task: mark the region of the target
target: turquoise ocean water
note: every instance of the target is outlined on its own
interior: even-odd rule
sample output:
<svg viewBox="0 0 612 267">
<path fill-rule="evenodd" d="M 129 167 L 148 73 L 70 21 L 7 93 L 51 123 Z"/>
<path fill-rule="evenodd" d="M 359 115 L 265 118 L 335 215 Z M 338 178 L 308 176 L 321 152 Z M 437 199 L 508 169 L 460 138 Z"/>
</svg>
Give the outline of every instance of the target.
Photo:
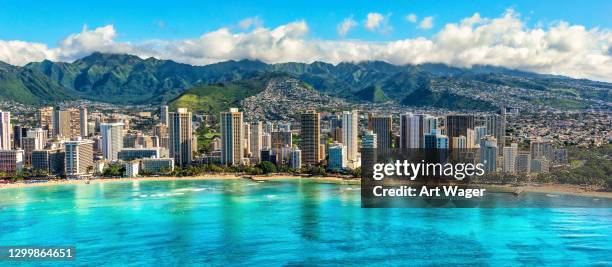
<svg viewBox="0 0 612 267">
<path fill-rule="evenodd" d="M 71 262 L 30 262 L 25 265 L 94 266 L 191 265 L 407 265 L 447 264 L 516 266 L 521 265 L 612 265 L 612 209 L 581 208 L 449 209 L 366 209 L 360 208 L 360 189 L 358 185 L 323 184 L 310 181 L 289 181 L 257 182 L 245 180 L 150 181 L 51 186 L 0 190 L 0 245 L 67 245 L 76 247 L 76 260 Z M 0 266 L 10 264 L 0 261 Z"/>
</svg>

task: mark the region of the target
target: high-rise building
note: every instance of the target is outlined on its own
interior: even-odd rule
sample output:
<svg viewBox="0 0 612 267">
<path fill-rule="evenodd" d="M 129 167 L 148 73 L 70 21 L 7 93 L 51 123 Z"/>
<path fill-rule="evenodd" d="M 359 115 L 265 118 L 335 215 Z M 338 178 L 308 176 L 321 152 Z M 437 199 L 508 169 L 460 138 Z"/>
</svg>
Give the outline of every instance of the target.
<svg viewBox="0 0 612 267">
<path fill-rule="evenodd" d="M 292 140 L 292 134 L 291 132 L 283 131 L 275 131 L 271 133 L 271 145 L 272 153 L 276 155 L 279 154 L 281 149 L 285 147 L 289 147 L 290 149 L 293 145 Z"/>
<path fill-rule="evenodd" d="M 262 149 L 263 143 L 262 136 L 263 132 L 263 128 L 261 120 L 257 122 L 255 122 L 251 123 L 250 132 L 251 130 L 250 137 L 250 149 L 252 157 L 253 158 L 255 159 L 255 162 L 259 162 L 260 158 L 260 153 L 258 152 Z"/>
<path fill-rule="evenodd" d="M 518 154 L 518 144 L 516 143 L 512 143 L 511 146 L 507 146 L 503 147 L 503 164 L 502 168 L 504 172 L 511 173 L 516 173 L 516 158 Z"/>
<path fill-rule="evenodd" d="M 362 146 L 363 148 L 372 149 L 377 148 L 377 137 L 375 133 L 371 130 L 369 130 L 363 135 L 362 140 Z"/>
<path fill-rule="evenodd" d="M 100 128 L 101 131 L 102 145 L 101 149 L 103 157 L 109 161 L 114 161 L 118 160 L 117 154 L 118 156 L 119 151 L 123 149 L 123 131 L 124 123 L 101 123 Z"/>
<path fill-rule="evenodd" d="M 483 165 L 484 163 L 484 169 L 485 173 L 495 172 L 497 168 L 497 158 L 498 152 L 497 141 L 494 136 L 487 135 L 480 140 L 480 160 Z"/>
<path fill-rule="evenodd" d="M 167 126 L 169 122 L 168 123 L 169 113 L 169 109 L 167 105 L 162 105 L 160 109 L 160 123 Z"/>
<path fill-rule="evenodd" d="M 421 130 L 425 131 L 423 125 L 421 125 L 421 121 L 425 122 L 425 116 L 415 116 L 411 114 L 402 114 L 400 117 L 400 148 L 404 149 L 417 148 L 421 147 Z"/>
<path fill-rule="evenodd" d="M 372 130 L 376 134 L 377 138 L 377 147 L 379 151 L 389 150 L 392 146 L 392 119 L 391 115 L 372 115 L 369 119 L 369 123 L 368 128 Z"/>
<path fill-rule="evenodd" d="M 12 131 L 10 112 L 2 111 L 0 109 L 0 149 L 3 150 L 8 150 L 12 149 L 11 140 L 11 129 Z"/>
<path fill-rule="evenodd" d="M 87 107 L 81 106 L 79 109 L 79 119 L 80 131 L 80 135 L 83 137 L 85 137 L 89 135 L 88 126 L 88 112 Z"/>
<path fill-rule="evenodd" d="M 271 134 L 269 133 L 265 133 L 264 131 L 264 134 L 262 136 L 262 145 L 260 150 L 265 148 L 267 149 L 271 149 L 272 145 Z"/>
<path fill-rule="evenodd" d="M 480 140 L 486 136 L 487 135 L 487 131 L 486 126 L 476 126 L 474 129 L 474 144 L 475 146 L 480 144 Z"/>
<path fill-rule="evenodd" d="M 80 137 L 73 139 L 64 143 L 65 155 L 64 161 L 65 167 L 64 167 L 66 176 L 72 178 L 79 178 L 90 175 L 92 174 L 94 169 L 93 154 L 93 141 L 80 139 Z"/>
<path fill-rule="evenodd" d="M 22 171 L 24 166 L 24 150 L 0 150 L 0 172 L 11 173 L 18 173 Z"/>
<path fill-rule="evenodd" d="M 43 107 L 38 109 L 36 113 L 37 126 L 42 129 L 47 130 L 48 134 L 51 135 L 54 133 L 53 128 L 54 123 L 53 122 L 54 111 L 53 107 L 48 106 L 50 107 Z"/>
<path fill-rule="evenodd" d="M 252 154 L 251 151 L 251 146 L 250 144 L 251 140 L 250 133 L 251 135 L 250 124 L 245 122 L 243 125 L 243 133 L 242 131 L 243 137 L 243 143 L 244 153 L 244 157 L 248 157 L 250 158 Z"/>
<path fill-rule="evenodd" d="M 31 129 L 27 128 L 20 125 L 14 125 L 12 131 L 13 140 L 12 145 L 13 149 L 21 149 L 22 147 L 21 142 L 21 138 L 27 136 L 27 131 Z"/>
<path fill-rule="evenodd" d="M 301 154 L 301 150 L 296 147 L 293 147 L 291 150 L 291 161 L 290 159 L 291 168 L 294 169 L 298 170 L 300 169 L 302 165 Z"/>
<path fill-rule="evenodd" d="M 183 167 L 191 164 L 193 159 L 192 138 L 193 140 L 192 119 L 192 113 L 188 112 L 186 108 L 178 108 L 176 112 L 170 112 L 168 117 L 169 141 L 169 145 L 170 157 L 174 158 L 175 164 L 181 167 Z"/>
<path fill-rule="evenodd" d="M 449 137 L 440 133 L 440 130 L 435 130 L 432 132 L 424 135 L 425 144 L 424 148 L 429 149 L 448 149 L 449 147 Z"/>
<path fill-rule="evenodd" d="M 347 159 L 351 167 L 354 165 L 358 158 L 358 136 L 359 126 L 358 128 L 359 120 L 358 113 L 357 109 L 352 111 L 344 111 L 342 117 L 342 144 L 346 145 Z"/>
<path fill-rule="evenodd" d="M 421 140 L 424 135 L 424 134 L 431 133 L 438 129 L 438 118 L 434 116 L 426 115 L 423 118 L 423 131 L 421 136 Z"/>
<path fill-rule="evenodd" d="M 493 136 L 497 139 L 498 145 L 499 149 L 500 148 L 505 146 L 505 132 L 506 124 L 505 113 L 503 114 L 492 114 L 485 116 L 485 124 L 487 131 L 487 135 Z M 501 153 L 503 150 L 498 151 Z"/>
<path fill-rule="evenodd" d="M 347 151 L 346 146 L 340 143 L 335 142 L 330 146 L 328 150 L 329 156 L 328 169 L 329 169 L 333 171 L 339 171 L 345 169 L 347 166 L 348 161 L 347 158 Z"/>
<path fill-rule="evenodd" d="M 54 175 L 58 175 L 64 173 L 64 164 L 65 154 L 63 149 L 57 148 L 56 149 L 52 149 L 34 150 L 32 153 L 32 166 L 33 170 L 41 170 Z"/>
<path fill-rule="evenodd" d="M 223 164 L 230 165 L 241 165 L 243 162 L 244 154 L 243 113 L 236 108 L 230 108 L 229 112 L 221 112 L 220 116 L 221 136 L 221 160 Z"/>
<path fill-rule="evenodd" d="M 81 136 L 81 128 L 80 123 L 81 119 L 81 112 L 76 108 L 70 108 L 66 109 L 54 109 L 53 124 L 54 136 L 59 137 L 67 138 L 71 138 Z"/>
<path fill-rule="evenodd" d="M 154 126 L 153 131 L 153 135 L 157 137 L 159 144 L 159 146 L 169 149 L 169 143 L 168 126 L 163 124 L 158 124 Z"/>
<path fill-rule="evenodd" d="M 21 141 L 23 152 L 24 150 L 25 162 L 27 164 L 32 164 L 32 155 L 33 151 L 43 149 L 46 143 L 47 139 L 47 132 L 41 128 L 36 128 L 28 131 L 25 137 L 22 137 Z"/>
<path fill-rule="evenodd" d="M 371 177 L 372 173 L 372 166 L 376 163 L 377 159 L 377 136 L 372 130 L 368 130 L 363 134 L 362 139 L 361 159 L 362 173 L 363 177 Z"/>
<path fill-rule="evenodd" d="M 526 174 L 531 172 L 531 154 L 528 152 L 518 152 L 517 155 L 515 163 L 515 171 L 518 173 Z"/>
<path fill-rule="evenodd" d="M 446 134 L 449 138 L 451 142 L 450 141 L 449 147 L 453 147 L 452 137 L 459 137 L 460 135 L 467 136 L 467 129 L 474 128 L 474 115 L 447 115 L 445 124 L 446 128 Z"/>
<path fill-rule="evenodd" d="M 548 173 L 549 171 L 549 161 L 545 158 L 533 158 L 532 157 L 530 166 L 532 174 L 533 173 Z"/>
<path fill-rule="evenodd" d="M 541 159 L 543 158 L 549 161 L 553 160 L 554 156 L 553 157 L 554 146 L 552 141 L 548 140 L 532 140 L 530 146 L 530 148 L 532 159 Z"/>
<path fill-rule="evenodd" d="M 310 165 L 314 165 L 319 163 L 321 159 L 320 156 L 320 114 L 314 110 L 308 110 L 305 112 L 300 114 L 300 120 L 301 126 L 300 130 L 301 136 L 301 142 L 302 158 L 303 164 Z"/>
</svg>

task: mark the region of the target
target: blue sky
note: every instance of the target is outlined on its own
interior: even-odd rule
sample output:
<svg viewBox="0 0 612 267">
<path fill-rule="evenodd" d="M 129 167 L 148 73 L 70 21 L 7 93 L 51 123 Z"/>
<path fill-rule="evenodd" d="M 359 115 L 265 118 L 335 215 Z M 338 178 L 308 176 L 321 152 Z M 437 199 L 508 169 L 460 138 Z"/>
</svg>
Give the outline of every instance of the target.
<svg viewBox="0 0 612 267">
<path fill-rule="evenodd" d="M 398 1 L 323 1 L 319 0 L 303 1 L 274 0 L 266 1 L 115 1 L 0 1 L 0 60 L 17 66 L 45 59 L 70 62 L 95 52 L 134 54 L 143 58 L 152 57 L 196 65 L 204 65 L 227 60 L 256 59 L 269 63 L 323 61 L 335 64 L 345 61 L 381 60 L 394 64 L 442 63 L 460 67 L 469 67 L 475 64 L 485 64 L 529 71 L 608 81 L 612 79 L 612 1 L 590 1 L 586 4 L 575 1 Z"/>
<path fill-rule="evenodd" d="M 351 1 L 323 1 L 319 0 L 303 1 L 234 1 L 230 0 L 216 1 L 55 1 L 51 4 L 47 1 L 2 1 L 0 5 L 0 39 L 39 42 L 54 46 L 62 38 L 72 33 L 80 31 L 84 24 L 92 28 L 109 24 L 113 24 L 120 33 L 116 40 L 136 42 L 151 39 L 175 39 L 192 38 L 217 28 L 234 26 L 243 19 L 256 16 L 263 20 L 265 26 L 272 27 L 298 20 L 308 21 L 311 37 L 325 39 L 339 39 L 335 26 L 345 18 L 352 16 L 356 22 L 362 23 L 369 12 L 377 12 L 389 16 L 389 25 L 394 29 L 384 33 L 369 31 L 358 26 L 344 38 L 349 38 L 369 40 L 389 40 L 419 36 L 430 36 L 446 23 L 458 21 L 477 12 L 486 17 L 496 17 L 510 7 L 522 15 L 524 20 L 530 25 L 541 24 L 545 25 L 562 20 L 588 27 L 612 28 L 612 1 L 588 1 L 588 5 L 575 1 Z M 405 15 L 414 13 L 420 19 L 427 16 L 434 17 L 433 28 L 428 30 L 419 29 L 405 20 Z"/>
</svg>

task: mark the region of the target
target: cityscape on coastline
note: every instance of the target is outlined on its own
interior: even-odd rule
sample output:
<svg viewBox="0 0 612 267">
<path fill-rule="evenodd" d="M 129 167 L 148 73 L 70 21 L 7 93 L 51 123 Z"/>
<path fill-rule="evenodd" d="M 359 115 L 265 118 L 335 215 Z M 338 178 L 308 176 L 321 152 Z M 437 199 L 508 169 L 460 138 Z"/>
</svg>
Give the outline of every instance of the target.
<svg viewBox="0 0 612 267">
<path fill-rule="evenodd" d="M 216 114 L 194 114 L 186 108 L 171 110 L 168 106 L 124 109 L 118 109 L 84 103 L 73 103 L 73 106 L 47 106 L 36 108 L 30 116 L 15 117 L 8 111 L 1 111 L 0 129 L 0 171 L 6 182 L 62 178 L 77 179 L 103 177 L 134 177 L 152 175 L 196 175 L 202 172 L 241 172 L 247 174 L 263 174 L 273 172 L 319 175 L 330 173 L 360 178 L 361 148 L 391 149 L 396 148 L 478 149 L 476 161 L 483 162 L 487 172 L 528 177 L 558 169 L 571 168 L 567 147 L 596 147 L 610 142 L 609 118 L 607 114 L 580 113 L 575 115 L 551 112 L 525 116 L 518 109 L 502 107 L 497 113 L 475 113 L 421 114 L 405 112 L 389 113 L 354 110 L 331 112 L 306 109 L 298 114 L 286 115 L 290 119 L 279 121 L 246 120 L 243 112 L 236 107 Z M 580 131 L 580 125 L 599 124 L 591 125 Z M 546 123 L 550 127 L 542 127 L 540 123 Z"/>
</svg>

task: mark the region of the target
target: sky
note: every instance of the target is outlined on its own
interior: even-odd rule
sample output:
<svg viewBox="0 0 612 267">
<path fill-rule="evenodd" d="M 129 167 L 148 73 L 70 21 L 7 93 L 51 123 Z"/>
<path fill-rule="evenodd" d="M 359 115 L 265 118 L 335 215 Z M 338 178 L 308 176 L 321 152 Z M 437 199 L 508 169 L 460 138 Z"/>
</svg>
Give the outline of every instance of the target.
<svg viewBox="0 0 612 267">
<path fill-rule="evenodd" d="M 275 1 L 112 1 L 53 1 L 12 1 L 0 0 L 0 60 L 17 66 L 46 59 L 69 62 L 94 52 L 127 53 L 145 57 L 153 57 L 197 65 L 202 65 L 233 59 L 258 59 L 269 63 L 326 61 L 334 64 L 344 61 L 382 60 L 395 64 L 443 63 L 460 67 L 468 67 L 475 64 L 487 64 L 543 73 L 557 74 L 612 82 L 612 1 L 590 1 L 586 4 L 576 1 L 341 1 Z"/>
</svg>

